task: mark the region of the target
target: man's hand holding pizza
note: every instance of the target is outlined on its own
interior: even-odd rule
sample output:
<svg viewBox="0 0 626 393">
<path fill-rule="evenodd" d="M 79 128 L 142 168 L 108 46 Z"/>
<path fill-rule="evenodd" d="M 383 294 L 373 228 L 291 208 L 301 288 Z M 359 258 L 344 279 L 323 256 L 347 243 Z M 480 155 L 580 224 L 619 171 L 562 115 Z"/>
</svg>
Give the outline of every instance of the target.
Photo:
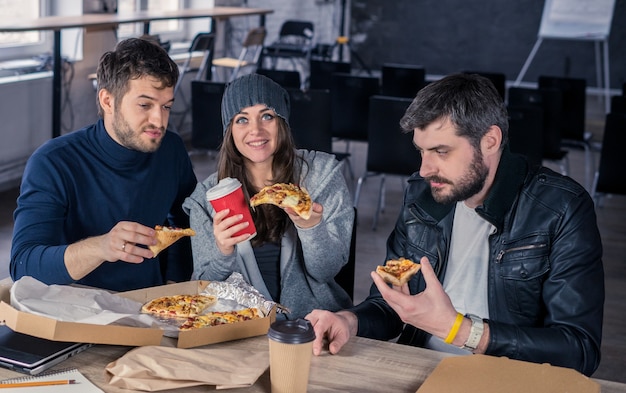
<svg viewBox="0 0 626 393">
<path fill-rule="evenodd" d="M 410 296 L 408 284 L 404 284 L 400 287 L 390 286 L 376 273 L 372 271 L 371 276 L 382 296 L 389 305 L 398 314 L 402 321 L 425 331 L 444 340 L 447 338 L 457 318 L 458 313 L 453 306 L 449 297 L 444 290 L 427 258 L 423 257 L 420 262 L 422 274 L 426 284 L 426 288 L 423 292 Z M 458 332 L 451 343 L 456 346 L 461 347 L 468 338 L 472 322 L 467 318 L 463 318 Z M 479 346 L 473 353 L 484 353 L 488 340 L 488 324 L 485 324 L 485 330 Z"/>
<path fill-rule="evenodd" d="M 122 221 L 118 223 L 107 233 L 103 235 L 91 237 L 72 244 L 67 247 L 64 256 L 66 268 L 71 277 L 76 280 L 81 279 L 105 262 L 121 261 L 131 263 L 140 263 L 147 259 L 154 258 L 153 251 L 138 245 L 150 246 L 157 244 L 154 229 L 135 222 Z"/>
</svg>

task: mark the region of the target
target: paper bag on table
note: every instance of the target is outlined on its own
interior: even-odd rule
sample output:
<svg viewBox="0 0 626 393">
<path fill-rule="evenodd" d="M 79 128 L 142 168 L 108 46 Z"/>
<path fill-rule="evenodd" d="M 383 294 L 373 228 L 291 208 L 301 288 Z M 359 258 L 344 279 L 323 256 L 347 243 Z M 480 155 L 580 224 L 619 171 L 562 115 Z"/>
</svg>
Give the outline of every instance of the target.
<svg viewBox="0 0 626 393">
<path fill-rule="evenodd" d="M 117 360 L 107 365 L 106 370 L 111 385 L 123 388 L 147 391 L 156 391 L 202 385 L 215 385 L 217 389 L 251 386 L 269 366 L 269 354 L 265 352 L 254 352 L 245 350 L 218 348 L 220 349 L 186 349 L 156 346 L 145 346 L 133 349 Z"/>
</svg>

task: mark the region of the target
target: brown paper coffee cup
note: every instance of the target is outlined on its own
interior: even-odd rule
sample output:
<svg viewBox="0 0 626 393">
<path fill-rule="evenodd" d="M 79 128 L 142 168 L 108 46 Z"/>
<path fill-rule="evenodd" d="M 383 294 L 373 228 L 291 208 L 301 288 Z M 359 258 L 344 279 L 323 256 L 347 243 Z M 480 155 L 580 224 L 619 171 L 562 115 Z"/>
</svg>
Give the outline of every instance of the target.
<svg viewBox="0 0 626 393">
<path fill-rule="evenodd" d="M 272 324 L 268 333 L 269 342 L 271 393 L 305 393 L 307 389 L 312 353 L 312 347 L 315 336 L 312 326 L 309 321 L 302 319 L 291 321 L 277 321 Z"/>
</svg>

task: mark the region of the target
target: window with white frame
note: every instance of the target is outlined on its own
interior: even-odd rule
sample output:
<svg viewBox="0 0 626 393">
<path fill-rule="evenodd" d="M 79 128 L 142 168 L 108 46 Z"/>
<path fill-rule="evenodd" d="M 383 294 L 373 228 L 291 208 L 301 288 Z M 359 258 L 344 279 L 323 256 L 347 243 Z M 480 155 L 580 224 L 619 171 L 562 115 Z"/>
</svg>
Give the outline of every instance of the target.
<svg viewBox="0 0 626 393">
<path fill-rule="evenodd" d="M 118 0 L 117 6 L 119 14 L 130 13 L 138 11 L 170 11 L 180 9 L 184 7 L 184 0 Z M 184 33 L 183 22 L 177 19 L 150 22 L 150 34 L 155 35 L 159 35 L 162 40 L 176 39 L 184 37 Z M 118 38 L 124 38 L 143 34 L 143 24 L 138 23 L 134 24 L 123 24 L 118 27 Z"/>
<path fill-rule="evenodd" d="M 36 55 L 50 49 L 50 45 L 49 40 L 50 34 L 46 32 L 34 31 L 28 31 L 26 32 L 0 32 L 0 59 L 23 58 Z M 23 19 L 27 20 L 34 19 L 48 14 L 47 9 L 47 1 L 43 0 L 0 0 L 0 23 L 10 23 L 17 19 Z"/>
</svg>

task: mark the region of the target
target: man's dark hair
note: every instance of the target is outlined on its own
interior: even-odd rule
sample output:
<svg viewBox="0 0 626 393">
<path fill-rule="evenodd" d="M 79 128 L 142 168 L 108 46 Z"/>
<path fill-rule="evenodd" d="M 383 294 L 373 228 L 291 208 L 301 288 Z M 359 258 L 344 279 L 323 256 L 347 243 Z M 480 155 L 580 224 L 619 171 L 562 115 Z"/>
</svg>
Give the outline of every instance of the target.
<svg viewBox="0 0 626 393">
<path fill-rule="evenodd" d="M 400 125 L 405 132 L 413 132 L 415 128 L 423 129 L 433 122 L 442 118 L 447 118 L 457 127 L 457 135 L 467 138 L 474 148 L 478 148 L 482 138 L 492 125 L 498 126 L 502 131 L 502 139 L 501 150 L 508 142 L 508 117 L 505 104 L 492 82 L 488 79 L 482 76 L 474 74 L 452 74 L 432 83 L 420 90 L 400 121 Z"/>
<path fill-rule="evenodd" d="M 179 69 L 177 65 L 163 48 L 153 41 L 141 38 L 131 38 L 119 42 L 114 50 L 104 53 L 100 59 L 97 71 L 97 78 L 98 90 L 105 89 L 113 95 L 115 102 L 119 103 L 128 90 L 130 80 L 146 76 L 154 77 L 162 83 L 162 88 L 175 86 L 179 77 Z M 103 116 L 102 108 L 98 100 L 98 115 Z"/>
</svg>

